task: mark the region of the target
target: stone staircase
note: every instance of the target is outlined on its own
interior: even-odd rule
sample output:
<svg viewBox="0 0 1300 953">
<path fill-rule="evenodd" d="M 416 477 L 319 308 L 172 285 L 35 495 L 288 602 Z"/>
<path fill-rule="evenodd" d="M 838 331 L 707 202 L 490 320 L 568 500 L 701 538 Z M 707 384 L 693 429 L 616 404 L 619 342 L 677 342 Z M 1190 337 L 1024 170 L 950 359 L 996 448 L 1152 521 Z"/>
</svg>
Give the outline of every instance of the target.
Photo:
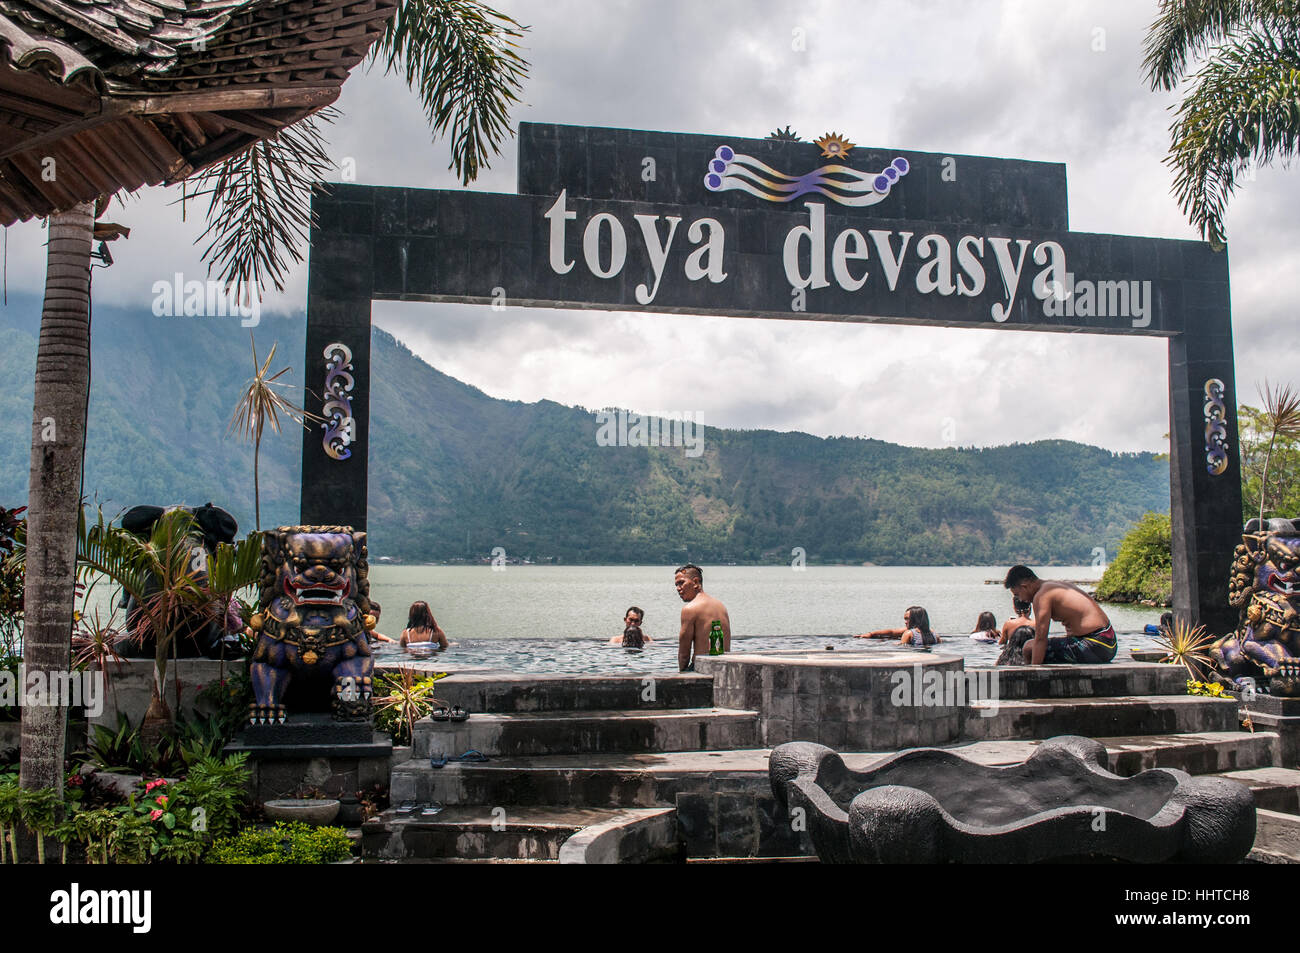
<svg viewBox="0 0 1300 953">
<path fill-rule="evenodd" d="M 715 690 L 711 675 L 692 674 L 645 679 L 634 676 L 452 676 L 439 683 L 439 697 L 474 712 L 466 723 L 419 722 L 411 758 L 391 771 L 391 809 L 363 827 L 362 855 L 371 860 L 511 859 L 575 862 L 805 858 L 813 852 L 805 832 L 793 830 L 771 796 L 761 712 L 711 706 Z M 1107 666 L 998 669 L 999 701 L 974 701 L 962 710 L 960 736 L 945 746 L 988 766 L 1019 763 L 1044 739 L 1065 733 L 1091 736 L 1106 746 L 1113 772 L 1127 776 L 1155 766 L 1230 777 L 1252 787 L 1260 806 L 1260 827 L 1255 860 L 1300 862 L 1300 773 L 1275 730 L 1241 730 L 1236 701 L 1184 695 L 1186 676 L 1174 666 L 1115 662 Z M 475 747 L 491 760 L 431 767 L 429 753 L 457 754 Z M 888 756 L 893 750 L 843 753 L 849 767 L 860 771 Z M 442 812 L 425 817 L 421 807 L 442 804 Z M 815 709 L 821 702 L 809 696 L 798 703 Z"/>
</svg>

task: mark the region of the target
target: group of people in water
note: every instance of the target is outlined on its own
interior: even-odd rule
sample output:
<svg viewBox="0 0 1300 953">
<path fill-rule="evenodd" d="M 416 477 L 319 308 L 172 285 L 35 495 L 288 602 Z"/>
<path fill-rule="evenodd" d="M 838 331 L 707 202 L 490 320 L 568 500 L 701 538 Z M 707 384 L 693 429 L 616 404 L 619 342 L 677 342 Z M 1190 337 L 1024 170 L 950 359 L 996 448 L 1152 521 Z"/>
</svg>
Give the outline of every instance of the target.
<svg viewBox="0 0 1300 953">
<path fill-rule="evenodd" d="M 1112 661 L 1117 651 L 1117 637 L 1107 615 L 1093 598 L 1073 583 L 1040 579 L 1028 566 L 1016 565 L 1007 572 L 1003 585 L 1013 596 L 1013 615 L 999 627 L 994 614 L 982 611 L 969 638 L 1003 646 L 1001 660 L 1019 664 L 1094 664 Z M 693 671 L 697 657 L 710 654 L 710 634 L 714 621 L 720 622 L 723 635 L 722 652 L 731 651 L 731 624 L 725 604 L 704 592 L 702 568 L 689 563 L 674 571 L 674 586 L 683 605 L 678 640 L 678 662 L 680 671 Z M 397 641 L 372 630 L 372 640 L 398 643 L 407 652 L 423 651 L 415 646 L 445 649 L 451 644 L 426 603 L 421 601 L 411 604 L 406 627 Z M 923 648 L 943 641 L 932 629 L 926 608 L 915 604 L 904 611 L 902 627 L 880 629 L 854 636 L 863 639 L 897 639 L 900 644 Z M 610 639 L 609 644 L 639 650 L 652 641 L 641 628 L 646 614 L 639 606 L 630 606 L 625 613 L 623 633 Z M 1048 638 L 1050 622 L 1059 621 L 1065 628 L 1065 636 Z M 377 603 L 370 604 L 377 621 L 381 610 Z"/>
<path fill-rule="evenodd" d="M 980 613 L 969 639 L 1005 646 L 1001 659 L 1016 664 L 1097 664 L 1111 661 L 1117 653 L 1117 638 L 1108 616 L 1091 596 L 1072 583 L 1041 579 L 1027 566 L 1017 565 L 1008 570 L 1003 586 L 1012 592 L 1013 615 L 998 628 L 995 614 L 987 611 Z M 854 637 L 869 639 L 897 639 L 901 643 L 925 648 L 943 641 L 931 628 L 927 611 L 922 606 L 911 606 L 904 612 L 904 627 L 880 629 Z M 1066 630 L 1065 636 L 1048 638 L 1047 632 L 1052 621 L 1061 622 Z"/>
</svg>

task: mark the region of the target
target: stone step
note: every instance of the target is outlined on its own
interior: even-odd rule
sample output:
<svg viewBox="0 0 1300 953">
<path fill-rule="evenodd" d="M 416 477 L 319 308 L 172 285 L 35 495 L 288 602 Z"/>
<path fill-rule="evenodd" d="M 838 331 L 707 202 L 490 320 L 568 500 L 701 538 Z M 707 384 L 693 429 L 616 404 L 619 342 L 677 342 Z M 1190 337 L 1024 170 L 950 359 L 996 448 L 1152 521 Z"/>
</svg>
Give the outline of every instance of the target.
<svg viewBox="0 0 1300 953">
<path fill-rule="evenodd" d="M 713 677 L 696 673 L 645 675 L 512 674 L 466 672 L 452 674 L 438 680 L 434 695 L 449 706 L 458 705 L 472 713 L 535 712 L 577 710 L 653 710 L 709 707 L 713 705 Z M 421 660 L 404 664 L 420 673 L 439 671 L 437 664 Z M 380 671 L 394 671 L 395 667 L 381 667 Z"/>
<path fill-rule="evenodd" d="M 426 759 L 413 759 L 392 769 L 392 801 L 438 802 L 449 805 L 568 805 L 600 808 L 678 805 L 680 795 L 737 796 L 771 799 L 767 768 L 770 749 L 528 757 L 502 759 L 482 764 L 452 764 L 433 770 Z M 1272 764 L 1279 737 L 1275 733 L 1231 731 L 1143 736 L 1097 737 L 1109 752 L 1111 770 L 1126 777 L 1152 767 L 1173 767 L 1196 775 L 1264 767 Z M 1023 763 L 1039 742 L 1002 740 L 953 746 L 949 749 L 987 765 Z M 889 755 L 882 753 L 843 753 L 847 766 L 860 772 Z"/>
<path fill-rule="evenodd" d="M 1256 837 L 1253 849 L 1248 859 L 1274 863 L 1300 863 L 1300 818 L 1293 814 L 1278 812 L 1260 808 L 1256 814 Z"/>
<path fill-rule="evenodd" d="M 430 816 L 418 807 L 414 810 L 391 809 L 363 824 L 361 850 L 364 859 L 380 861 L 466 861 L 471 860 L 522 861 L 560 861 L 565 842 L 584 830 L 628 827 L 673 813 L 664 809 L 624 810 L 522 806 L 515 807 L 449 806 Z"/>
<path fill-rule="evenodd" d="M 1005 739 L 1043 739 L 1059 735 L 1072 734 L 1090 737 L 1236 731 L 1240 725 L 1236 700 L 1183 695 L 1147 695 L 1138 696 L 1055 699 L 1000 699 L 972 702 L 963 723 L 962 737 L 973 741 Z"/>
<path fill-rule="evenodd" d="M 997 666 L 969 666 L 967 672 L 995 672 L 997 676 L 997 697 L 1006 700 L 1023 699 L 1169 695 L 1185 695 L 1188 674 L 1181 665 L 1115 661 L 1110 663 L 1095 665 Z"/>
<path fill-rule="evenodd" d="M 686 709 L 512 713 L 478 713 L 463 722 L 441 722 L 426 718 L 416 724 L 412 758 L 426 761 L 433 752 L 453 757 L 473 748 L 488 756 L 529 756 L 559 754 L 709 750 L 754 747 L 758 742 L 756 712 L 715 708 Z"/>
<path fill-rule="evenodd" d="M 1300 770 L 1274 767 L 1261 767 L 1220 773 L 1220 776 L 1240 782 L 1250 788 L 1254 794 L 1257 807 L 1281 813 L 1300 815 Z"/>
</svg>

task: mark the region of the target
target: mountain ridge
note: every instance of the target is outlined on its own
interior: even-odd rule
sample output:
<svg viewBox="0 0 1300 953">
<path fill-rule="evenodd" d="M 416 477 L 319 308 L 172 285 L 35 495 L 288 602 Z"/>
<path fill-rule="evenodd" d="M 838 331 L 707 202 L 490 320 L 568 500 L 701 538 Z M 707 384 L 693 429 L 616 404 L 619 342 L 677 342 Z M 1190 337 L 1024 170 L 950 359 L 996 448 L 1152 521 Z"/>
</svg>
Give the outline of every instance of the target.
<svg viewBox="0 0 1300 953">
<path fill-rule="evenodd" d="M 788 563 L 793 549 L 802 547 L 809 562 L 933 565 L 1080 564 L 1115 551 L 1125 530 L 1148 510 L 1169 510 L 1169 467 L 1153 454 L 1116 452 L 1059 439 L 984 448 L 913 448 L 872 438 L 703 427 L 703 452 L 691 458 L 682 447 L 599 446 L 596 412 L 543 398 L 532 403 L 495 398 L 432 367 L 391 334 L 372 331 L 369 536 L 371 554 L 415 561 L 484 560 L 497 547 L 535 562 L 634 563 L 685 561 Z M 234 512 L 244 530 L 252 526 L 252 449 L 224 434 L 240 388 L 252 369 L 248 332 L 235 319 L 154 317 L 148 308 L 96 307 L 92 335 L 92 390 L 85 487 L 112 511 L 138 503 L 213 502 Z M 12 383 L 0 396 L 0 500 L 18 506 L 26 496 L 39 298 L 15 295 L 0 317 L 0 370 Z M 263 527 L 297 522 L 300 451 L 291 423 L 284 434 L 266 433 L 261 454 Z M 279 341 L 273 370 L 290 363 L 300 381 L 304 326 L 301 316 L 264 315 L 254 335 L 261 358 Z"/>
</svg>

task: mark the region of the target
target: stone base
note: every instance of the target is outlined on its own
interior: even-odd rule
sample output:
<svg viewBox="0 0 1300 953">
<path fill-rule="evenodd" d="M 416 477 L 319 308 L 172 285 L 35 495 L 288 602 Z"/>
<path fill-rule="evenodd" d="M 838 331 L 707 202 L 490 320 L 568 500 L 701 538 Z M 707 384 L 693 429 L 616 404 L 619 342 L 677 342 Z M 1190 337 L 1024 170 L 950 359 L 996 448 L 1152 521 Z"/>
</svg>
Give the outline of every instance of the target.
<svg viewBox="0 0 1300 953">
<path fill-rule="evenodd" d="M 959 736 L 963 713 L 955 698 L 928 696 L 926 686 L 965 676 L 962 657 L 910 651 L 881 653 L 864 651 L 839 653 L 756 653 L 697 658 L 697 671 L 714 677 L 714 704 L 720 707 L 759 712 L 761 745 L 772 747 L 792 740 L 811 741 L 848 750 L 883 750 L 949 743 Z"/>
<path fill-rule="evenodd" d="M 323 714 L 299 714 L 291 716 L 284 725 L 249 725 L 223 750 L 224 754 L 247 753 L 252 771 L 252 796 L 259 803 L 269 800 L 297 797 L 306 789 L 313 789 L 328 797 L 354 802 L 358 794 L 380 786 L 387 788 L 393 747 L 391 736 L 375 731 L 366 723 L 338 722 Z"/>
</svg>

